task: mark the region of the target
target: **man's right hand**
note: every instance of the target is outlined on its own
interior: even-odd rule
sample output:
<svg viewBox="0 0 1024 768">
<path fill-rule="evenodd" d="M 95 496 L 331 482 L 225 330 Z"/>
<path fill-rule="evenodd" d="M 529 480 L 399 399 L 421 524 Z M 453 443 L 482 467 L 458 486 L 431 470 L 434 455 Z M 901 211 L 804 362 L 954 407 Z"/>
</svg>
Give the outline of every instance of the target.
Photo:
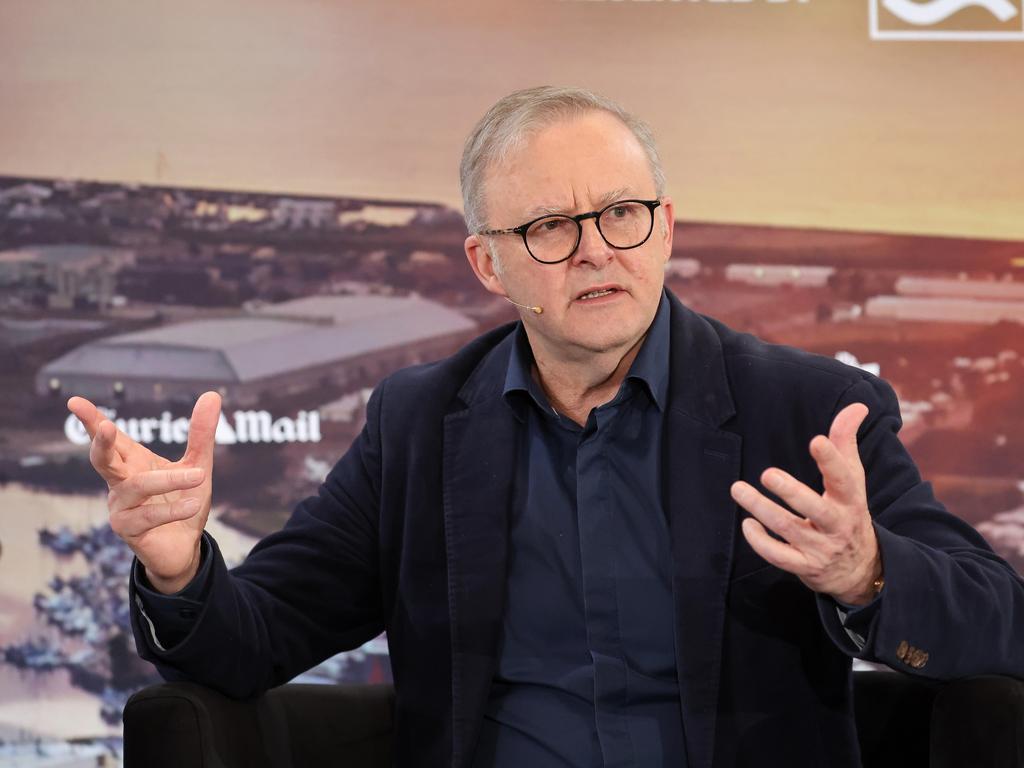
<svg viewBox="0 0 1024 768">
<path fill-rule="evenodd" d="M 67 407 L 81 421 L 91 438 L 90 462 L 109 487 L 108 504 L 111 528 L 130 547 L 146 570 L 146 575 L 153 587 L 167 595 L 180 590 L 193 578 L 200 564 L 200 540 L 211 508 L 214 438 L 221 408 L 221 398 L 216 392 L 206 392 L 196 402 L 190 422 L 187 449 L 180 460 L 172 462 L 155 454 L 123 433 L 89 401 L 81 397 L 70 397 Z"/>
</svg>

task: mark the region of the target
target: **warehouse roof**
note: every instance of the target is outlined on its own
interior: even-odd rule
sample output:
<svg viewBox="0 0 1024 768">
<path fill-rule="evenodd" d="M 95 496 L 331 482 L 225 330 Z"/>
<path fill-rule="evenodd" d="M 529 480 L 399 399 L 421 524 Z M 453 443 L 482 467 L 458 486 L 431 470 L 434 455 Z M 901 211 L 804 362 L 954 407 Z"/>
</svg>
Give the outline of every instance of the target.
<svg viewBox="0 0 1024 768">
<path fill-rule="evenodd" d="M 258 308 L 247 316 L 191 321 L 92 341 L 45 365 L 40 374 L 48 376 L 90 375 L 131 378 L 245 382 L 342 361 L 370 353 L 473 330 L 476 323 L 457 312 L 420 297 L 340 296 L 317 296 Z"/>
</svg>

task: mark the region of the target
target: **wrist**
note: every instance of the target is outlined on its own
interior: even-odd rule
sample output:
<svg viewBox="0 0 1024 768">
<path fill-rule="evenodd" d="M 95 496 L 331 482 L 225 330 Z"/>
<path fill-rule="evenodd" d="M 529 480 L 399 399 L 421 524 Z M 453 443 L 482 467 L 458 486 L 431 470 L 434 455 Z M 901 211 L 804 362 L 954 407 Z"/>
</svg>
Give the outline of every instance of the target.
<svg viewBox="0 0 1024 768">
<path fill-rule="evenodd" d="M 193 557 L 186 569 L 175 576 L 160 576 L 146 565 L 144 569 L 146 578 L 152 588 L 159 593 L 166 595 L 176 594 L 186 588 L 195 577 L 198 572 L 201 563 L 200 548 L 197 544 Z"/>
<path fill-rule="evenodd" d="M 859 580 L 857 587 L 847 592 L 831 595 L 836 601 L 848 605 L 858 607 L 866 605 L 876 599 L 884 587 L 885 581 L 880 554 L 877 550 L 866 577 Z"/>
</svg>

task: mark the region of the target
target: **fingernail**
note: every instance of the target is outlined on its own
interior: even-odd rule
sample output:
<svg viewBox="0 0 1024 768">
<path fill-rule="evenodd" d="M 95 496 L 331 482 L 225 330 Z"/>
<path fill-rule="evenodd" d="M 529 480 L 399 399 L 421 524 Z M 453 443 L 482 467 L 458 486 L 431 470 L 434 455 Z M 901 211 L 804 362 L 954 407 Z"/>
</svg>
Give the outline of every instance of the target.
<svg viewBox="0 0 1024 768">
<path fill-rule="evenodd" d="M 738 483 L 733 485 L 731 489 L 733 498 L 739 500 L 749 497 L 749 491 L 748 486 Z"/>
<path fill-rule="evenodd" d="M 182 501 L 182 509 L 185 513 L 192 514 L 198 511 L 200 504 L 199 500 L 194 498 L 190 498 Z"/>
<path fill-rule="evenodd" d="M 185 471 L 185 481 L 191 483 L 199 482 L 203 476 L 203 471 L 198 468 L 192 468 Z"/>
<path fill-rule="evenodd" d="M 769 488 L 774 490 L 780 488 L 782 484 L 782 478 L 775 473 L 768 473 L 763 479 L 764 484 Z"/>
</svg>

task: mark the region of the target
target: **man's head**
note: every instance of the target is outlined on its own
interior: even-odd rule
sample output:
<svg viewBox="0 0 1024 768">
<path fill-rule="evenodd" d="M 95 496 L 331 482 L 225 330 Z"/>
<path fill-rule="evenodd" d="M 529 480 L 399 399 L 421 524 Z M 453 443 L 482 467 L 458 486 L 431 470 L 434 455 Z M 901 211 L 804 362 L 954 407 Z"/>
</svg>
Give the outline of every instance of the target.
<svg viewBox="0 0 1024 768">
<path fill-rule="evenodd" d="M 570 360 L 632 347 L 644 334 L 654 316 L 661 293 L 664 264 L 672 250 L 673 202 L 664 196 L 664 177 L 650 130 L 615 103 L 582 89 L 541 87 L 513 93 L 495 104 L 478 124 L 466 143 L 461 170 L 467 225 L 466 253 L 475 273 L 488 290 L 522 304 L 543 306 L 543 315 L 525 314 L 524 318 L 534 351 Z M 595 218 L 582 219 L 579 245 L 568 259 L 554 264 L 539 263 L 535 257 L 545 258 L 518 233 L 491 235 L 483 233 L 517 227 L 546 214 L 579 216 L 627 199 L 650 201 L 650 206 L 633 207 L 651 228 L 650 236 L 635 248 L 632 241 L 617 240 L 611 226 L 626 210 L 615 206 L 601 220 L 601 232 Z M 575 234 L 575 224 L 563 219 L 545 226 L 568 226 Z M 611 289 L 608 295 L 590 296 L 594 290 Z"/>
<path fill-rule="evenodd" d="M 665 177 L 653 135 L 649 127 L 613 101 L 593 92 L 578 88 L 542 86 L 511 93 L 494 104 L 477 124 L 466 141 L 460 167 L 460 180 L 467 226 L 471 234 L 485 229 L 487 224 L 485 178 L 489 168 L 502 162 L 536 132 L 555 122 L 572 119 L 591 112 L 605 112 L 616 117 L 632 132 L 647 156 L 657 196 L 665 194 Z"/>
</svg>

